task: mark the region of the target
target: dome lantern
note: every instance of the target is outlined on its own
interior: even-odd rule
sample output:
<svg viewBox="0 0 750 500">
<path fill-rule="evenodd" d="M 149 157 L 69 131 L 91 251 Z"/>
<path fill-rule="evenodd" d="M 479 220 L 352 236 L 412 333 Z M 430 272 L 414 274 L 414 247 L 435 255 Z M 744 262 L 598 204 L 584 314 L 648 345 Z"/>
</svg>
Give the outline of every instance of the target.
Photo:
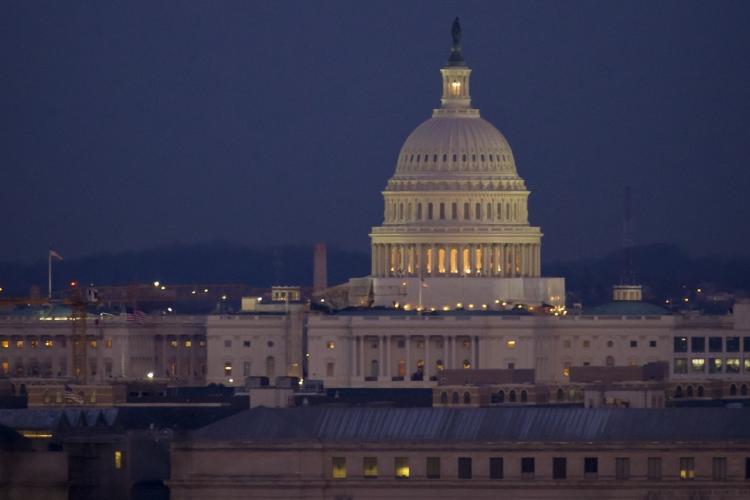
<svg viewBox="0 0 750 500">
<path fill-rule="evenodd" d="M 469 81 L 471 70 L 464 61 L 460 45 L 461 29 L 458 16 L 454 21 L 451 32 L 453 41 L 447 65 L 440 70 L 442 75 L 443 83 L 443 92 L 441 100 L 443 109 L 467 109 L 471 107 L 471 100 L 469 90 Z"/>
</svg>

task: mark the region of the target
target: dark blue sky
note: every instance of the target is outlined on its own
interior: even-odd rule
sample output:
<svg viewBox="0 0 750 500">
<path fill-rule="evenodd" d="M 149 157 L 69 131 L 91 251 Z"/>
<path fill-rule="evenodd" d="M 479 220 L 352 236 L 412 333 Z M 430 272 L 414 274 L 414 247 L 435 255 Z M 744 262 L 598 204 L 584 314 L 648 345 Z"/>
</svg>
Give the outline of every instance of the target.
<svg viewBox="0 0 750 500">
<path fill-rule="evenodd" d="M 368 228 L 382 221 L 382 191 L 404 139 L 439 104 L 439 70 L 448 55 L 450 23 L 456 14 L 462 18 L 464 54 L 473 71 L 473 103 L 509 138 L 520 172 L 531 190 L 530 217 L 545 233 L 543 255 L 546 261 L 598 255 L 620 246 L 624 185 L 633 185 L 636 243 L 673 242 L 695 254 L 745 254 L 750 243 L 748 196 L 750 189 L 750 2 L 679 1 L 357 2 L 191 2 L 1 2 L 0 7 L 0 209 L 2 224 L 0 259 L 43 257 L 50 241 L 66 256 L 216 239 L 259 245 L 322 241 L 352 249 L 368 250 Z"/>
</svg>

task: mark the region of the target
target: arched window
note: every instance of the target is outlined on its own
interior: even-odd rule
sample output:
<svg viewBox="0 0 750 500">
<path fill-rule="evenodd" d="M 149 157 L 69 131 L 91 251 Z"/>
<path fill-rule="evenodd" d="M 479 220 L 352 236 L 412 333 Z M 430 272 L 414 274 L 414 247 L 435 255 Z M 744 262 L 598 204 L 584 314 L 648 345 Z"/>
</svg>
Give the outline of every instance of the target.
<svg viewBox="0 0 750 500">
<path fill-rule="evenodd" d="M 437 162 L 438 155 L 436 154 L 434 154 L 433 157 L 433 162 Z"/>
<path fill-rule="evenodd" d="M 459 272 L 458 265 L 458 250 L 455 248 L 451 248 L 450 251 L 450 273 L 452 274 L 456 274 Z"/>
<path fill-rule="evenodd" d="M 497 219 L 500 220 L 502 219 L 502 203 L 497 203 L 497 207 L 496 214 Z"/>
<path fill-rule="evenodd" d="M 517 216 L 518 210 L 518 204 L 516 201 L 513 205 L 513 219 L 516 220 L 518 219 L 518 214 Z"/>
<path fill-rule="evenodd" d="M 475 206 L 475 219 L 477 220 L 481 220 L 481 205 L 480 203 L 476 203 Z"/>
<path fill-rule="evenodd" d="M 611 340 L 607 341 L 607 346 L 608 348 L 612 348 L 613 346 L 613 342 L 614 341 Z"/>
<path fill-rule="evenodd" d="M 430 201 L 430 203 L 428 203 L 428 220 L 432 220 L 433 218 L 433 205 Z"/>
<path fill-rule="evenodd" d="M 469 392 L 465 392 L 463 395 L 463 404 L 467 404 L 465 405 L 471 404 L 471 397 Z"/>
<path fill-rule="evenodd" d="M 273 380 L 275 376 L 275 360 L 273 356 L 268 356 L 266 359 L 266 376 L 270 379 L 268 380 Z"/>
<path fill-rule="evenodd" d="M 444 274 L 446 271 L 446 252 L 444 248 L 440 248 L 438 251 L 438 273 Z"/>
<path fill-rule="evenodd" d="M 557 392 L 556 393 L 556 400 L 559 401 L 563 401 L 564 399 L 564 390 L 563 392 L 562 388 L 558 388 Z"/>
<path fill-rule="evenodd" d="M 408 220 L 412 220 L 412 213 L 413 215 L 412 208 L 412 204 L 410 203 L 408 203 L 407 207 L 407 211 L 406 216 Z"/>
<path fill-rule="evenodd" d="M 455 221 L 458 217 L 457 203 L 453 202 L 451 208 L 451 218 Z"/>
<path fill-rule="evenodd" d="M 516 394 L 515 390 L 511 390 L 509 393 L 509 402 L 513 403 L 516 402 Z"/>
<path fill-rule="evenodd" d="M 416 158 L 416 162 L 419 163 L 420 161 L 420 155 L 418 154 Z"/>
<path fill-rule="evenodd" d="M 485 215 L 487 220 L 491 220 L 492 218 L 492 205 L 491 203 L 487 203 L 486 208 L 486 213 Z"/>
<path fill-rule="evenodd" d="M 674 397 L 676 399 L 682 398 L 683 396 L 683 391 L 682 387 L 678 385 L 675 390 Z"/>
<path fill-rule="evenodd" d="M 472 154 L 472 162 L 476 162 L 476 154 Z"/>
<path fill-rule="evenodd" d="M 503 390 L 500 390 L 497 394 L 497 400 L 499 403 L 503 403 L 505 400 L 505 394 Z"/>
<path fill-rule="evenodd" d="M 399 205 L 399 220 L 403 220 L 404 214 L 404 205 L 405 204 L 401 203 Z"/>
<path fill-rule="evenodd" d="M 491 154 L 489 154 L 489 161 L 492 162 L 493 160 L 493 155 Z"/>
<path fill-rule="evenodd" d="M 611 367 L 615 365 L 615 361 L 613 355 L 612 357 L 611 355 L 606 357 L 605 364 L 606 366 Z"/>
<path fill-rule="evenodd" d="M 704 397 L 704 388 L 701 384 L 697 389 L 697 397 Z"/>
<path fill-rule="evenodd" d="M 455 405 L 458 405 L 459 403 L 459 396 L 458 392 L 453 392 L 451 399 L 451 403 Z"/>
<path fill-rule="evenodd" d="M 469 203 L 467 202 L 465 203 L 464 204 L 464 210 L 463 219 L 465 220 L 469 220 L 470 218 L 470 214 Z"/>
<path fill-rule="evenodd" d="M 740 395 L 743 396 L 747 396 L 748 394 L 748 387 L 746 384 L 742 384 L 740 388 Z"/>
<path fill-rule="evenodd" d="M 445 218 L 445 204 L 441 202 L 439 205 L 439 216 L 440 220 L 444 220 Z"/>
<path fill-rule="evenodd" d="M 422 218 L 422 205 L 421 203 L 417 203 L 417 220 L 421 220 Z"/>
<path fill-rule="evenodd" d="M 447 162 L 447 154 L 443 154 L 443 162 Z"/>
<path fill-rule="evenodd" d="M 480 161 L 483 162 L 485 161 L 485 156 L 486 155 L 482 154 L 480 156 Z"/>
<path fill-rule="evenodd" d="M 457 160 L 457 155 L 455 154 L 453 154 L 452 158 L 453 162 L 456 162 Z"/>
<path fill-rule="evenodd" d="M 687 385 L 686 395 L 689 399 L 690 398 L 694 397 L 694 393 L 693 388 L 690 384 L 688 387 Z"/>
<path fill-rule="evenodd" d="M 735 384 L 731 384 L 730 387 L 729 392 L 730 396 L 736 396 L 737 394 L 737 387 Z"/>
<path fill-rule="evenodd" d="M 522 392 L 521 390 L 521 402 L 528 402 L 528 396 L 527 391 L 523 390 Z"/>
<path fill-rule="evenodd" d="M 465 162 L 466 162 L 467 158 L 466 154 L 463 154 L 462 157 L 462 161 Z"/>
</svg>

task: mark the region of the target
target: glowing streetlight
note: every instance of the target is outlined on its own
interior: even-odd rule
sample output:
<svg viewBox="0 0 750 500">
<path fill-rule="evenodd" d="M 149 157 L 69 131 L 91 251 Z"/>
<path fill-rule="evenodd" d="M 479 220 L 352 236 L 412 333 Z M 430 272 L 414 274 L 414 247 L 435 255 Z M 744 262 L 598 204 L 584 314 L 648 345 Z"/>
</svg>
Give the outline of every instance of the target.
<svg viewBox="0 0 750 500">
<path fill-rule="evenodd" d="M 154 376 L 154 372 L 153 371 L 149 371 L 146 375 L 146 378 L 150 380 L 153 380 Z"/>
<path fill-rule="evenodd" d="M 157 288 L 160 287 L 160 282 L 158 281 L 154 281 L 153 284 L 153 286 Z"/>
</svg>

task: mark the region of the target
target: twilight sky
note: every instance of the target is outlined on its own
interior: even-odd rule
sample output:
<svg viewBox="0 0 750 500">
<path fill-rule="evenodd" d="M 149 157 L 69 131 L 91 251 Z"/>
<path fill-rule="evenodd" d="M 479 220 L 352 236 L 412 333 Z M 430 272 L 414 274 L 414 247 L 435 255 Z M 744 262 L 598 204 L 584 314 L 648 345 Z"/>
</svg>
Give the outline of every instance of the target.
<svg viewBox="0 0 750 500">
<path fill-rule="evenodd" d="M 750 245 L 750 28 L 750 1 L 490 1 L 486 2 L 150 1 L 124 2 L 0 2 L 0 259 L 44 257 L 50 242 L 65 256 L 219 239 L 255 245 L 323 242 L 367 252 L 369 227 L 382 223 L 382 192 L 405 137 L 439 105 L 440 69 L 448 55 L 452 17 L 462 17 L 464 56 L 471 67 L 474 106 L 507 137 L 530 191 L 530 219 L 544 231 L 543 259 L 556 260 L 598 255 L 620 246 L 624 185 L 633 186 L 636 243 L 669 242 L 684 246 L 692 254 L 746 254 Z"/>
</svg>

